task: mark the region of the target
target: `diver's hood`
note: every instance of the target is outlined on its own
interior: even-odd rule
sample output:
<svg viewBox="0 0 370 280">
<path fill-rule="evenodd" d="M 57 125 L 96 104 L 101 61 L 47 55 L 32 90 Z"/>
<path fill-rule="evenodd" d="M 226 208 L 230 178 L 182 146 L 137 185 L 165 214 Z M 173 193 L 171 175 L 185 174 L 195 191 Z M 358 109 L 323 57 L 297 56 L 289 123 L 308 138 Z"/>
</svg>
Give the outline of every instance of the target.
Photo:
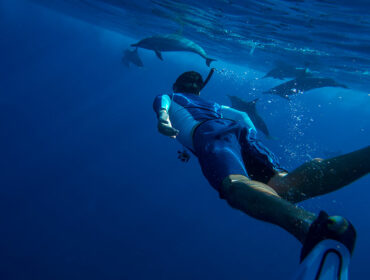
<svg viewBox="0 0 370 280">
<path fill-rule="evenodd" d="M 203 82 L 202 76 L 197 72 L 192 71 L 186 72 L 179 76 L 173 86 L 173 88 L 174 92 L 191 93 L 195 94 L 199 94 L 200 91 L 204 89 L 204 88 L 207 84 L 212 76 L 216 68 L 212 68 L 209 73 L 206 79 Z"/>
</svg>

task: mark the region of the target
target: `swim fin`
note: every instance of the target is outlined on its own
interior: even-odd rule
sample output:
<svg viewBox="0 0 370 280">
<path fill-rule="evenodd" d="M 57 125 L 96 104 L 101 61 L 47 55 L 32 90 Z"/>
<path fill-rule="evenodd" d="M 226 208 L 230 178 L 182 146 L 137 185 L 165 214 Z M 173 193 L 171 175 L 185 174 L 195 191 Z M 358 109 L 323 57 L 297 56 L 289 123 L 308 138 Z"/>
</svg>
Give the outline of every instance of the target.
<svg viewBox="0 0 370 280">
<path fill-rule="evenodd" d="M 330 239 L 326 239 L 317 244 L 311 252 L 307 256 L 300 265 L 299 269 L 293 278 L 293 280 L 348 280 L 348 270 L 351 256 L 349 251 L 346 246 L 338 241 Z"/>
<path fill-rule="evenodd" d="M 294 280 L 348 280 L 348 271 L 351 255 L 353 251 L 356 239 L 356 230 L 350 222 L 342 217 L 338 216 L 330 216 L 322 210 L 317 218 L 311 225 L 301 251 L 301 263 L 299 269 L 295 275 Z"/>
</svg>

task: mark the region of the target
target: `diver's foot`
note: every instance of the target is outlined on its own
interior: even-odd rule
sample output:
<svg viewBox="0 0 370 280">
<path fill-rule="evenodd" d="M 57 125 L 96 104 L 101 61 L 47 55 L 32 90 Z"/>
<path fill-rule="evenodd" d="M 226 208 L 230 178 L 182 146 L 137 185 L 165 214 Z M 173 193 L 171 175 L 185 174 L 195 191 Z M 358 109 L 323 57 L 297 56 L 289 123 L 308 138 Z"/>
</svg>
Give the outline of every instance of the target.
<svg viewBox="0 0 370 280">
<path fill-rule="evenodd" d="M 354 248 L 356 237 L 356 233 L 355 229 L 351 223 L 343 217 L 339 216 L 331 216 L 329 217 L 327 213 L 323 211 L 321 211 L 315 221 L 311 225 L 301 251 L 301 261 L 305 258 L 318 243 L 326 239 L 331 239 L 336 240 L 340 242 L 345 245 L 351 254 L 352 254 Z"/>
</svg>

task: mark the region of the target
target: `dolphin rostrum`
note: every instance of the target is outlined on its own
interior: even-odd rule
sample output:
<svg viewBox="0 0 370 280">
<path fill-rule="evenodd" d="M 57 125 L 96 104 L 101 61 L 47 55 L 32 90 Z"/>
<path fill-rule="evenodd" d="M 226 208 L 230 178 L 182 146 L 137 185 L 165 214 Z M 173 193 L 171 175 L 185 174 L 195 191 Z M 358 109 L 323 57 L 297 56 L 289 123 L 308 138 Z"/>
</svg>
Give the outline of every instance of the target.
<svg viewBox="0 0 370 280">
<path fill-rule="evenodd" d="M 210 66 L 210 63 L 216 59 L 209 58 L 203 48 L 197 44 L 190 40 L 183 37 L 183 36 L 175 34 L 166 34 L 164 35 L 159 35 L 146 38 L 142 39 L 137 43 L 130 45 L 134 47 L 138 47 L 154 51 L 159 59 L 163 60 L 161 52 L 164 51 L 181 51 L 192 52 L 197 54 L 204 58 L 206 61 L 207 66 Z"/>
<path fill-rule="evenodd" d="M 256 128 L 262 132 L 267 136 L 265 137 L 271 138 L 269 131 L 266 124 L 259 114 L 258 113 L 256 107 L 256 103 L 258 100 L 258 98 L 253 100 L 254 101 L 246 101 L 236 96 L 234 96 L 228 95 L 229 98 L 231 102 L 231 107 L 237 110 L 244 112 L 246 112 L 252 121 Z"/>
<path fill-rule="evenodd" d="M 122 63 L 128 67 L 131 65 L 129 64 L 133 64 L 139 67 L 143 67 L 143 64 L 138 54 L 138 51 L 136 47 L 135 50 L 131 51 L 128 49 L 125 50 L 122 59 Z"/>
<path fill-rule="evenodd" d="M 303 76 L 286 82 L 272 88 L 262 93 L 269 94 L 275 94 L 287 99 L 289 99 L 289 96 L 307 91 L 318 88 L 327 87 L 337 87 L 348 88 L 345 84 L 341 84 L 330 78 L 325 78 L 307 77 Z"/>
</svg>

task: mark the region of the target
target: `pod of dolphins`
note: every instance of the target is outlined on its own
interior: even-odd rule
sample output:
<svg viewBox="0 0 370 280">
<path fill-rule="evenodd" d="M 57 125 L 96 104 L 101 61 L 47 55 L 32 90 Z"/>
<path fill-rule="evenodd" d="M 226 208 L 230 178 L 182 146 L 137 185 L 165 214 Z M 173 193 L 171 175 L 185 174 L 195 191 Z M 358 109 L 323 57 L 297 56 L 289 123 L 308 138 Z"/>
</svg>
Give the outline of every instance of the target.
<svg viewBox="0 0 370 280">
<path fill-rule="evenodd" d="M 276 79 L 295 78 L 290 80 L 263 92 L 265 94 L 274 94 L 286 99 L 293 95 L 318 88 L 327 87 L 337 87 L 348 88 L 346 85 L 339 83 L 334 80 L 330 78 L 322 77 L 316 77 L 311 73 L 307 67 L 307 63 L 304 68 L 300 68 L 289 65 L 283 62 L 277 62 L 276 67 L 269 71 L 263 78 L 271 77 Z"/>
<path fill-rule="evenodd" d="M 308 63 L 303 67 L 296 67 L 280 61 L 276 63 L 276 67 L 270 70 L 263 78 L 272 78 L 282 80 L 286 78 L 294 78 L 261 93 L 265 94 L 273 94 L 289 100 L 290 96 L 318 88 L 327 87 L 336 87 L 349 88 L 345 85 L 337 82 L 331 78 L 321 77 L 316 77 L 308 70 Z M 128 67 L 132 64 L 138 67 L 143 67 L 143 63 L 138 54 L 138 48 L 141 48 L 153 51 L 159 59 L 163 61 L 162 52 L 171 52 L 178 51 L 189 52 L 197 54 L 205 60 L 207 66 L 209 67 L 212 61 L 217 59 L 210 58 L 202 47 L 194 42 L 178 34 L 163 34 L 144 38 L 136 43 L 132 44 L 133 50 L 127 49 L 123 52 L 122 63 Z M 258 98 L 251 101 L 242 100 L 240 97 L 227 95 L 231 102 L 231 106 L 236 109 L 247 113 L 248 114 L 258 130 L 262 132 L 266 137 L 272 139 L 266 124 L 262 118 L 257 112 L 256 105 Z"/>
</svg>

